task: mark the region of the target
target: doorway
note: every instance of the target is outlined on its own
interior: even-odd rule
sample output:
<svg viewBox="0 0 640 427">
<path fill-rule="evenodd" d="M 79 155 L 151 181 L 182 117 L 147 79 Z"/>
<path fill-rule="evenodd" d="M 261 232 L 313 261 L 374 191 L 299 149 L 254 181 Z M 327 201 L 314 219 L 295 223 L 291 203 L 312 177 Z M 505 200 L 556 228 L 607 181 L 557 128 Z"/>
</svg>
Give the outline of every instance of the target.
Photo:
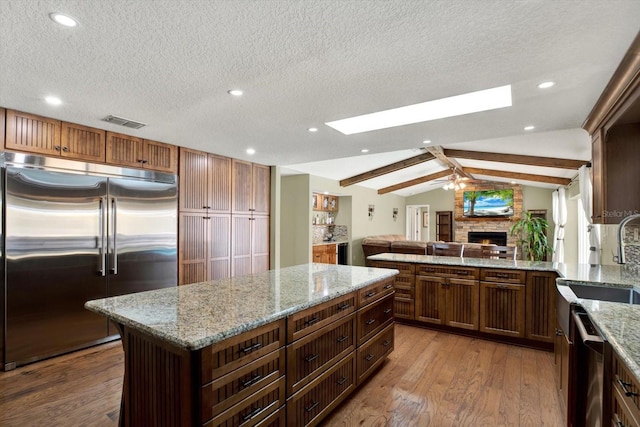
<svg viewBox="0 0 640 427">
<path fill-rule="evenodd" d="M 406 236 L 407 240 L 418 241 L 428 241 L 430 233 L 430 224 L 429 205 L 408 205 L 406 208 Z"/>
</svg>

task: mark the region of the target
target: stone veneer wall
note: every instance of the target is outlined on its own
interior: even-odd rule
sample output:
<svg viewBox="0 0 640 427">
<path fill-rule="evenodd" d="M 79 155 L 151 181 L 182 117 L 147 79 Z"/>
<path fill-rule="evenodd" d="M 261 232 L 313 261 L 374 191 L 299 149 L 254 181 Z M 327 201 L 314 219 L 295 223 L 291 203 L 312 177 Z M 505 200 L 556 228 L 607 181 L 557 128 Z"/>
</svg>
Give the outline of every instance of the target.
<svg viewBox="0 0 640 427">
<path fill-rule="evenodd" d="M 455 196 L 455 206 L 454 217 L 455 221 L 454 236 L 455 241 L 464 243 L 468 242 L 468 232 L 507 232 L 507 245 L 516 245 L 516 237 L 510 235 L 509 231 L 514 222 L 519 218 L 523 208 L 522 187 L 519 185 L 515 185 L 507 183 L 491 182 L 478 183 L 468 184 L 464 190 L 457 190 Z M 463 212 L 463 192 L 468 191 L 491 190 L 501 190 L 504 189 L 514 189 L 514 216 L 508 219 L 486 218 L 466 218 L 462 216 Z"/>
</svg>

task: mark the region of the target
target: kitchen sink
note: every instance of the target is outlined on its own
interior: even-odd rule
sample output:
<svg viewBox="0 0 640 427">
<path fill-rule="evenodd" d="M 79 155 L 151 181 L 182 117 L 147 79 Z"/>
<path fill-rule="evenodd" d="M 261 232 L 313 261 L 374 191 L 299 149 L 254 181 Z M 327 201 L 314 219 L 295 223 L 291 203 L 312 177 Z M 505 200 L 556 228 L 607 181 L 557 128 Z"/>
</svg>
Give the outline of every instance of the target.
<svg viewBox="0 0 640 427">
<path fill-rule="evenodd" d="M 603 286 L 584 285 L 576 284 L 570 284 L 569 287 L 578 298 L 614 302 L 632 304 L 640 304 L 640 292 L 632 288 L 627 288 Z"/>
</svg>

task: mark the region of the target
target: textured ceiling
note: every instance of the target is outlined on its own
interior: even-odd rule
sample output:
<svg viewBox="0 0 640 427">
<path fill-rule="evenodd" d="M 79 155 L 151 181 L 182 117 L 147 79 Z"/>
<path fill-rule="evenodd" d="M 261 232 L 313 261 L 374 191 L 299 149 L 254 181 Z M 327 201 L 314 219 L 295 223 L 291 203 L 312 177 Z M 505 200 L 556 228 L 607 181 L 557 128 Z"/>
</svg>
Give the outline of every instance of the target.
<svg viewBox="0 0 640 427">
<path fill-rule="evenodd" d="M 308 172 L 300 164 L 359 156 L 354 160 L 326 163 L 316 175 L 342 178 L 414 155 L 425 138 L 448 148 L 469 144 L 479 150 L 589 159 L 588 138 L 579 129 L 637 32 L 640 1 L 550 0 L 509 1 L 499 0 L 277 1 L 151 0 L 10 0 L 0 6 L 0 102 L 2 106 L 248 160 Z M 507 84 L 513 84 L 513 107 L 347 136 L 322 124 L 329 121 Z M 130 130 L 100 121 L 109 113 L 149 124 L 141 130 Z M 409 175 L 365 184 L 377 189 L 443 166 L 431 161 Z M 62 28 L 47 17 L 53 11 L 68 13 L 81 23 L 76 29 Z M 58 95 L 64 103 L 56 108 L 43 103 L 44 95 Z M 558 84 L 543 92 L 535 84 L 549 79 Z M 241 88 L 246 94 L 238 98 L 226 94 L 230 88 Z M 536 130 L 523 137 L 523 125 L 535 124 Z M 244 153 L 249 146 L 257 150 L 253 157 Z M 360 156 L 361 148 L 369 148 L 370 155 Z M 571 139 L 561 131 L 574 129 Z M 315 133 L 306 132 L 312 125 L 320 129 Z"/>
</svg>

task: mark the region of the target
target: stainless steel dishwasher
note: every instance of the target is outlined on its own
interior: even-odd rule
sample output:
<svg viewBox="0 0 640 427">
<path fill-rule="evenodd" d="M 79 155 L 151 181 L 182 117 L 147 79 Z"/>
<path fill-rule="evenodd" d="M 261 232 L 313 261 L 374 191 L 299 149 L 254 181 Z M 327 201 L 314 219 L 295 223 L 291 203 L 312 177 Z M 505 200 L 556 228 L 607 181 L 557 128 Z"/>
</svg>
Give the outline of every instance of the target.
<svg viewBox="0 0 640 427">
<path fill-rule="evenodd" d="M 583 425 L 587 427 L 603 427 L 603 390 L 604 385 L 603 370 L 604 339 L 585 312 L 575 307 L 573 313 L 574 324 L 577 332 L 575 339 L 577 355 L 576 359 L 577 367 L 577 418 L 578 425 Z"/>
</svg>

